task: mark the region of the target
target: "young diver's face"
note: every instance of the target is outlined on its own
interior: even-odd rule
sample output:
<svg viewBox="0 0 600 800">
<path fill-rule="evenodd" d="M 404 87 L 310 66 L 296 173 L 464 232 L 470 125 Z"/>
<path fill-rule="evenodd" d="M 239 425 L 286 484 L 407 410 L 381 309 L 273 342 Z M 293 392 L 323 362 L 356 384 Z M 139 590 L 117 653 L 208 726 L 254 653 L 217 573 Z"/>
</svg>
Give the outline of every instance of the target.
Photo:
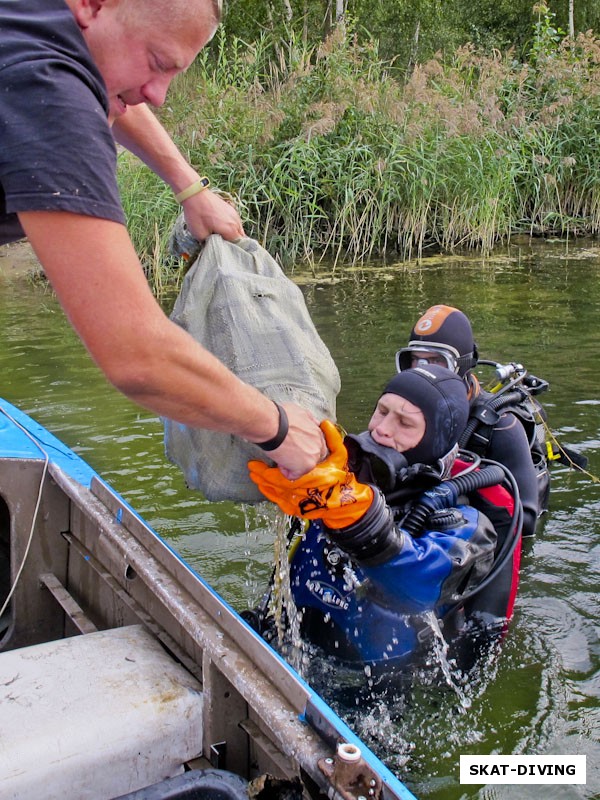
<svg viewBox="0 0 600 800">
<path fill-rule="evenodd" d="M 405 452 L 417 446 L 425 436 L 426 424 L 422 411 L 415 405 L 397 394 L 389 393 L 383 395 L 378 402 L 368 426 L 372 438 L 380 445 L 392 448 L 400 452 Z"/>
</svg>

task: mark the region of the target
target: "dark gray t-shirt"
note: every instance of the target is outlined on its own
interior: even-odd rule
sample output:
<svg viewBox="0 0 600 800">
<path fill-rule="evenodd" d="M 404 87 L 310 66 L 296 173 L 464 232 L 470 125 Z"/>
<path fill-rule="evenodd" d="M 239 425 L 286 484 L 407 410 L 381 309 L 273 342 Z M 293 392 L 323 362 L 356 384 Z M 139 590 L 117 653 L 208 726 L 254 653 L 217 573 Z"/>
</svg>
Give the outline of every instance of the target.
<svg viewBox="0 0 600 800">
<path fill-rule="evenodd" d="M 0 0 L 0 244 L 24 237 L 15 212 L 35 210 L 60 210 L 112 220 L 124 224 L 125 220 L 116 183 L 116 148 L 107 119 L 108 101 L 105 86 L 72 13 L 62 0 Z"/>
</svg>

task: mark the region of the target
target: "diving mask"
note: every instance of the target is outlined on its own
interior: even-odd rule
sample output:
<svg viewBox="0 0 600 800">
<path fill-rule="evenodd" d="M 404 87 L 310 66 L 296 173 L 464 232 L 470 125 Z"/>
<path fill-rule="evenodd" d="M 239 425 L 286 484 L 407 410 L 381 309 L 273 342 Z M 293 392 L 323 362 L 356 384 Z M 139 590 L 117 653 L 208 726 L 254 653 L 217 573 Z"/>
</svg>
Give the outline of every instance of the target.
<svg viewBox="0 0 600 800">
<path fill-rule="evenodd" d="M 409 342 L 409 346 L 401 349 L 396 354 L 396 368 L 398 372 L 413 368 L 417 366 L 425 366 L 429 364 L 439 365 L 445 367 L 454 373 L 458 373 L 460 354 L 455 349 L 443 344 L 423 345 L 423 342 Z"/>
</svg>

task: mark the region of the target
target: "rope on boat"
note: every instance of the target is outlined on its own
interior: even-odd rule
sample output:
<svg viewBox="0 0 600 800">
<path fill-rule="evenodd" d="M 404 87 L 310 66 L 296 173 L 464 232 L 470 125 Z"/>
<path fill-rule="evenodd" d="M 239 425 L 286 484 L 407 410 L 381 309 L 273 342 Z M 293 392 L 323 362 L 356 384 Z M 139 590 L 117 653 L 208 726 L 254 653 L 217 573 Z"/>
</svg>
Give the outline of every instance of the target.
<svg viewBox="0 0 600 800">
<path fill-rule="evenodd" d="M 0 618 L 3 616 L 15 591 L 24 568 L 29 552 L 41 503 L 42 494 L 49 463 L 49 456 L 47 452 L 33 435 L 7 412 L 6 409 L 0 407 L 0 411 L 17 427 L 29 438 L 40 451 L 44 458 L 44 463 L 30 530 L 24 555 L 12 585 L 3 605 L 0 609 Z"/>
</svg>

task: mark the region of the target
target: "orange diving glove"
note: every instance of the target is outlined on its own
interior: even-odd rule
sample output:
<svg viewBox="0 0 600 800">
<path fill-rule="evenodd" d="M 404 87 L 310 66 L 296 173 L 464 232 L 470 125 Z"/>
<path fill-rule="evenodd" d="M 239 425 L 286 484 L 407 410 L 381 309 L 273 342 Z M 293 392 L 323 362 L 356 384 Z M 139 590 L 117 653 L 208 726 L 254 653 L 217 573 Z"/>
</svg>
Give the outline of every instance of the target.
<svg viewBox="0 0 600 800">
<path fill-rule="evenodd" d="M 277 467 L 270 467 L 262 461 L 250 461 L 248 465 L 251 479 L 268 499 L 277 504 L 284 513 L 308 519 L 322 519 L 327 527 L 335 530 L 344 528 L 360 520 L 372 504 L 374 494 L 371 486 L 357 482 L 355 476 L 348 469 L 348 456 L 341 433 L 331 421 L 325 420 L 321 424 L 330 455 L 308 473 L 293 481 L 286 479 Z"/>
</svg>

